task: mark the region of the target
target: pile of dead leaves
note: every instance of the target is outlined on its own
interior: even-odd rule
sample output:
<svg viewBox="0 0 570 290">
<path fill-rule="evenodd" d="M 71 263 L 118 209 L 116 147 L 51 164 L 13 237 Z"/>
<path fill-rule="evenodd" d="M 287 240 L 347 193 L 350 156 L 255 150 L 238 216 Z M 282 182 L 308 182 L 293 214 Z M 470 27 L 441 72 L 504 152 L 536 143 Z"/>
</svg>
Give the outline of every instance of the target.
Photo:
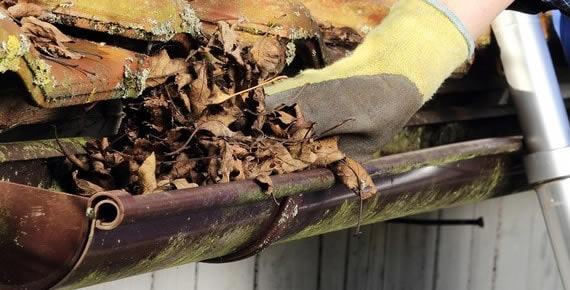
<svg viewBox="0 0 570 290">
<path fill-rule="evenodd" d="M 345 156 L 338 148 L 337 139 L 333 137 L 323 138 L 314 135 L 312 122 L 303 118 L 302 109 L 297 106 L 265 107 L 263 85 L 271 83 L 284 68 L 286 61 L 286 41 L 273 36 L 263 36 L 252 46 L 242 46 L 234 29 L 229 23 L 219 22 L 216 33 L 185 42 L 189 55 L 181 56 L 171 52 L 167 44 L 161 45 L 154 49 L 150 73 L 146 81 L 147 88 L 142 98 L 125 102 L 125 117 L 118 136 L 89 143 L 87 147 L 88 154 L 83 156 L 67 155 L 73 181 L 79 194 L 88 195 L 107 190 L 124 189 L 138 195 L 173 189 L 181 189 L 239 180 L 254 179 L 264 184 L 270 194 L 272 186 L 270 175 L 289 173 L 314 168 L 327 167 L 333 170 L 345 184 L 364 199 L 376 192 L 373 182 L 362 166 Z M 52 25 L 37 19 L 43 12 L 27 3 L 18 3 L 8 9 L 12 17 L 19 19 L 23 30 L 37 50 L 49 57 L 80 58 L 80 54 L 66 48 L 64 43 L 73 41 Z"/>
</svg>

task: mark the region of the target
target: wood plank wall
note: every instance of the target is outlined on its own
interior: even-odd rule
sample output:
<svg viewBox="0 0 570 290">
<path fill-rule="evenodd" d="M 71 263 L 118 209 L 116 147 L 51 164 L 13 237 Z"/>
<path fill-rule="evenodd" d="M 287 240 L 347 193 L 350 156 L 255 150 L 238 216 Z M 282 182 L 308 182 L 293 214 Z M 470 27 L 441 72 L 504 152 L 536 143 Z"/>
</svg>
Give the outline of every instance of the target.
<svg viewBox="0 0 570 290">
<path fill-rule="evenodd" d="M 563 290 L 537 200 L 533 192 L 528 192 L 461 207 L 425 214 L 418 217 L 429 219 L 469 219 L 484 216 L 485 228 L 464 226 L 456 227 L 423 226 L 382 223 L 363 227 L 361 236 L 353 237 L 353 230 L 341 231 L 272 247 L 257 257 L 243 261 L 224 265 L 192 264 L 90 287 L 85 290 L 149 290 L 154 289 L 226 290 L 304 289 L 327 290 L 375 289 L 382 290 L 394 289 L 409 290 L 499 290 L 508 289 L 527 290 L 544 289 Z"/>
</svg>

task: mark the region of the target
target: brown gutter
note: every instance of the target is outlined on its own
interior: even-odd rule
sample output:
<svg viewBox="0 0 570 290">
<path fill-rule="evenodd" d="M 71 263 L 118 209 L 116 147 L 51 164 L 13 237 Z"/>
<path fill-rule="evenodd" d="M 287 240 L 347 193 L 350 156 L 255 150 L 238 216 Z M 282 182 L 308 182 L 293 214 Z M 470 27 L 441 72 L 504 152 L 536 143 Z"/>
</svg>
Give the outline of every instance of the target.
<svg viewBox="0 0 570 290">
<path fill-rule="evenodd" d="M 211 259 L 215 262 L 226 262 L 257 253 L 272 242 L 292 240 L 356 226 L 360 203 L 354 194 L 340 185 L 334 185 L 334 177 L 328 170 L 321 169 L 274 177 L 275 194 L 280 202 L 280 207 L 252 180 L 185 190 L 179 190 L 136 197 L 119 191 L 101 193 L 89 199 L 5 182 L 0 183 L 0 242 L 3 248 L 0 266 L 0 289 L 64 287 L 82 287 L 186 263 Z M 489 198 L 522 189 L 525 180 L 519 158 L 521 139 L 517 137 L 486 139 L 449 145 L 384 157 L 367 164 L 380 191 L 378 196 L 363 203 L 362 222 L 366 224 Z"/>
</svg>

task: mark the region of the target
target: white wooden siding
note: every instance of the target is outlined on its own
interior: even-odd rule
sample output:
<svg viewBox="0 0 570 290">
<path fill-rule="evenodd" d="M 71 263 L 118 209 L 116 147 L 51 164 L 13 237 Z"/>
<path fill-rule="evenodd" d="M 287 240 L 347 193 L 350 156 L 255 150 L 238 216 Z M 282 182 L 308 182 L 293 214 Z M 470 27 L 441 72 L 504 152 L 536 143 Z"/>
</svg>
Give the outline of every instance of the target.
<svg viewBox="0 0 570 290">
<path fill-rule="evenodd" d="M 438 227 L 382 223 L 363 227 L 361 236 L 353 237 L 354 230 L 341 231 L 290 243 L 273 246 L 259 256 L 243 261 L 224 265 L 202 264 L 191 264 L 90 287 L 85 289 L 92 290 L 156 289 L 173 290 L 263 290 L 267 289 L 324 290 L 393 290 L 492 290 L 515 289 L 520 290 L 563 289 L 535 194 L 530 192 L 452 209 L 426 214 L 419 217 L 429 219 L 469 219 L 484 216 L 485 228 L 463 226 L 457 227 Z"/>
</svg>

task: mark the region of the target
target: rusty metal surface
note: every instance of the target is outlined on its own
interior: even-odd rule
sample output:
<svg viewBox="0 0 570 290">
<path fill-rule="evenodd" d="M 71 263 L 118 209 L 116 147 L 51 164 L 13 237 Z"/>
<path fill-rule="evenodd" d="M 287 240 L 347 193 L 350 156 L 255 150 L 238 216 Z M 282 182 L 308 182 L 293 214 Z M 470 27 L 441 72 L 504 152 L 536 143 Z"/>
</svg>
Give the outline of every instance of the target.
<svg viewBox="0 0 570 290">
<path fill-rule="evenodd" d="M 90 205 L 96 218 L 88 244 L 76 268 L 59 286 L 70 287 L 81 287 L 186 263 L 208 259 L 230 254 L 242 249 L 257 249 L 260 241 L 271 236 L 267 229 L 274 223 L 280 209 L 269 196 L 259 199 L 246 198 L 244 202 L 235 197 L 227 198 L 223 196 L 239 196 L 244 184 L 234 184 L 233 190 L 226 192 L 219 190 L 197 193 L 192 190 L 173 191 L 146 196 L 131 196 L 123 192 L 110 192 L 93 197 Z M 432 156 L 448 156 L 457 151 L 456 147 L 441 146 L 438 151 L 414 152 L 415 159 L 423 156 L 424 160 L 416 162 L 421 168 L 400 164 L 400 173 L 374 175 L 381 194 L 365 202 L 362 221 L 366 224 L 445 207 L 486 199 L 522 188 L 524 177 L 516 149 L 521 147 L 520 138 L 499 138 L 465 143 L 467 149 L 456 159 L 441 160 L 437 157 L 430 163 Z M 329 189 L 303 194 L 303 198 L 291 212 L 293 217 L 287 222 L 287 226 L 274 231 L 283 241 L 311 236 L 356 225 L 358 215 L 359 199 L 340 184 Z M 367 165 L 371 171 L 396 172 L 388 163 L 398 162 L 395 156 L 380 159 Z M 200 199 L 210 200 L 210 206 L 199 207 Z M 208 193 L 217 193 L 216 201 L 211 200 Z M 403 153 L 402 160 L 414 157 Z M 327 171 L 314 174 L 315 178 Z"/>
<path fill-rule="evenodd" d="M 80 254 L 87 237 L 88 225 L 85 213 L 87 206 L 87 199 L 78 196 L 68 195 L 6 182 L 2 182 L 0 198 L 0 250 L 0 289 L 42 289 L 53 285 L 64 277 L 66 273 L 70 271 Z"/>
</svg>

